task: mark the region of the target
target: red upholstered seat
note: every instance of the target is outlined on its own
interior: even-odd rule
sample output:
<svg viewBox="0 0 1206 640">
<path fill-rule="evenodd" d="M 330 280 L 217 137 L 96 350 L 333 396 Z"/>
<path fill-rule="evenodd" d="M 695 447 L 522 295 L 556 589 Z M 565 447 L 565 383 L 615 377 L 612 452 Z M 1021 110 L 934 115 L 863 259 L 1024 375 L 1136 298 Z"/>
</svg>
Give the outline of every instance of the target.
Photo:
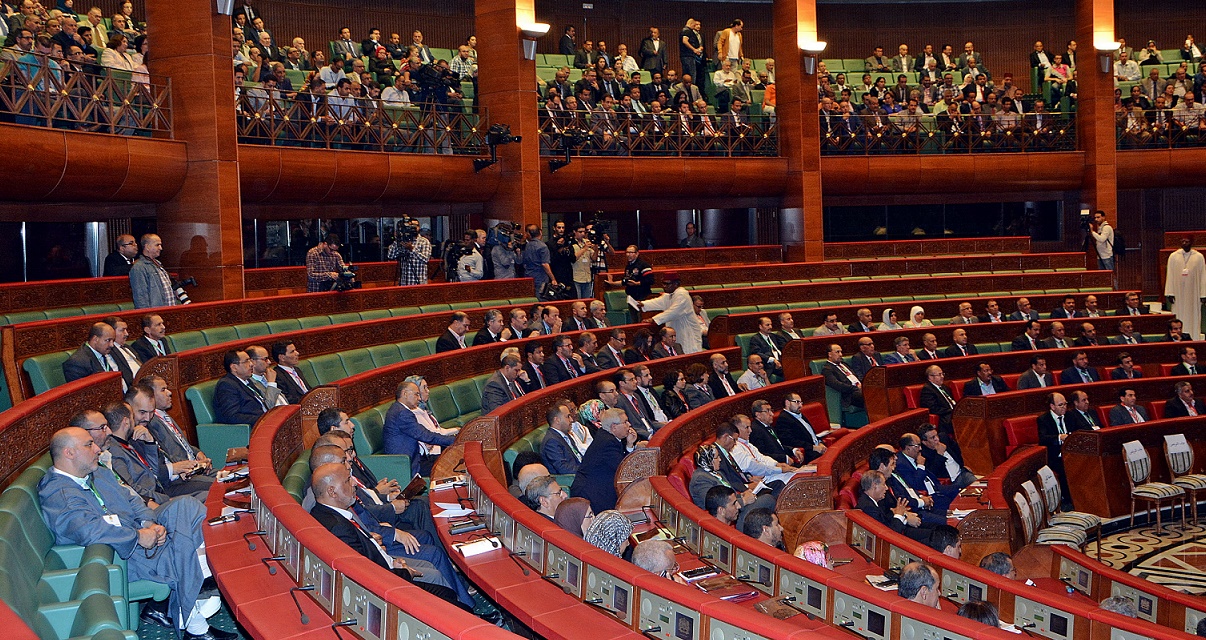
<svg viewBox="0 0 1206 640">
<path fill-rule="evenodd" d="M 806 420 L 820 430 L 827 429 L 830 422 L 828 412 L 823 404 L 814 402 L 806 404 L 802 407 L 801 411 Z"/>
<path fill-rule="evenodd" d="M 1024 416 L 1003 419 L 1003 423 L 1008 439 L 1008 444 L 1006 448 L 1006 456 L 1011 455 L 1013 451 L 1021 445 L 1030 444 L 1038 444 L 1037 416 Z"/>
<path fill-rule="evenodd" d="M 862 473 L 856 470 L 852 475 L 850 479 L 843 483 L 838 493 L 837 508 L 844 510 L 850 510 L 855 508 L 857 503 L 857 498 L 860 488 Z"/>
<path fill-rule="evenodd" d="M 909 409 L 915 409 L 920 408 L 919 399 L 921 390 L 923 386 L 922 384 L 904 386 L 904 395 L 906 400 L 906 404 Z"/>
<path fill-rule="evenodd" d="M 952 381 L 948 380 L 944 385 L 952 396 L 953 399 L 957 402 L 962 399 L 964 386 L 971 378 L 966 379 L 954 380 Z"/>
<path fill-rule="evenodd" d="M 667 480 L 672 487 L 686 497 L 690 498 L 688 487 L 689 479 L 685 478 L 685 473 L 680 465 L 675 465 L 667 476 Z"/>
<path fill-rule="evenodd" d="M 1116 404 L 1098 406 L 1096 409 L 1101 426 L 1109 426 L 1109 412 Z"/>
<path fill-rule="evenodd" d="M 1016 390 L 1018 381 L 1022 374 L 1005 374 L 1000 376 L 1010 390 Z"/>
<path fill-rule="evenodd" d="M 1164 418 L 1165 403 L 1162 401 L 1154 401 L 1150 403 L 1142 403 L 1148 407 L 1148 413 L 1152 420 L 1159 420 Z"/>
<path fill-rule="evenodd" d="M 1160 364 L 1160 375 L 1166 377 L 1172 375 L 1172 370 L 1177 364 Z"/>
</svg>

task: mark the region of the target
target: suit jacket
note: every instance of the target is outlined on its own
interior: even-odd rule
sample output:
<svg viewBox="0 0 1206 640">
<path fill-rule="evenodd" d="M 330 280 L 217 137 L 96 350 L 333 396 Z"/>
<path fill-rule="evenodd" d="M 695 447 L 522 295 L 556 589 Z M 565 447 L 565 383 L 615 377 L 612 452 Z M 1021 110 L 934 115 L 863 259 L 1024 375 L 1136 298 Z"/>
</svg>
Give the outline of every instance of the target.
<svg viewBox="0 0 1206 640">
<path fill-rule="evenodd" d="M 974 377 L 965 383 L 963 390 L 964 396 L 978 396 L 982 395 L 978 377 Z M 994 390 L 998 393 L 1008 392 L 1009 390 L 1007 386 L 1001 377 L 994 375 L 991 378 L 991 383 Z"/>
<path fill-rule="evenodd" d="M 1188 417 L 1190 414 L 1183 401 L 1178 397 L 1173 397 L 1166 401 L 1164 407 L 1164 418 Z M 1194 408 L 1198 416 L 1206 415 L 1206 405 L 1201 398 L 1194 398 Z"/>
<path fill-rule="evenodd" d="M 541 384 L 541 380 L 537 375 L 537 368 L 532 363 L 525 360 L 523 364 L 523 371 L 527 373 L 528 381 L 524 382 L 521 378 L 516 380 L 526 394 L 539 390 L 550 384 L 546 378 L 543 385 Z M 539 373 L 543 376 L 543 370 Z"/>
<path fill-rule="evenodd" d="M 1040 341 L 1041 348 L 1050 349 L 1054 349 L 1061 348 L 1054 337 L 1049 337 Z M 1064 348 L 1073 346 L 1074 342 L 1066 337 L 1064 339 Z"/>
<path fill-rule="evenodd" d="M 890 509 L 885 510 L 881 504 L 874 501 L 864 492 L 859 492 L 856 505 L 857 508 L 873 518 L 881 524 L 888 527 L 896 533 L 906 533 L 907 525 L 894 516 Z"/>
<path fill-rule="evenodd" d="M 850 405 L 853 394 L 856 388 L 840 370 L 831 362 L 827 360 L 823 366 L 822 372 L 827 386 L 840 393 L 842 398 L 842 406 L 846 407 Z"/>
<path fill-rule="evenodd" d="M 488 328 L 484 327 L 476 333 L 472 342 L 472 346 L 477 346 L 485 344 L 490 344 L 501 341 L 501 334 L 492 337 Z"/>
<path fill-rule="evenodd" d="M 585 453 L 576 473 L 573 484 L 575 497 L 583 497 L 590 501 L 592 509 L 598 512 L 614 508 L 618 499 L 614 484 L 616 471 L 627 453 L 625 443 L 618 439 L 610 432 L 604 429 L 598 429 L 592 442 Z"/>
<path fill-rule="evenodd" d="M 512 393 L 517 398 L 518 381 L 509 384 L 504 377 L 496 370 L 483 386 L 481 401 L 481 413 L 484 415 L 513 400 Z"/>
<path fill-rule="evenodd" d="M 103 373 L 107 369 L 93 353 L 91 349 L 87 344 L 83 344 L 61 365 L 65 381 L 70 382 L 97 373 Z M 128 387 L 134 385 L 133 375 L 124 359 L 116 355 L 110 356 L 116 365 Z"/>
<path fill-rule="evenodd" d="M 1126 316 L 1131 315 L 1128 307 L 1124 304 L 1123 306 L 1115 311 L 1113 315 L 1118 316 Z M 1140 315 L 1149 313 L 1148 305 L 1141 303 L 1137 309 Z"/>
<path fill-rule="evenodd" d="M 641 41 L 638 56 L 640 60 L 640 65 L 643 70 L 661 72 L 667 65 L 667 44 L 665 40 L 660 40 L 660 44 L 655 52 L 654 42 L 651 37 L 646 37 Z"/>
<path fill-rule="evenodd" d="M 861 381 L 868 371 L 875 366 L 884 366 L 883 358 L 876 352 L 871 355 L 872 360 L 868 360 L 867 356 L 860 352 L 853 356 L 850 368 Z"/>
<path fill-rule="evenodd" d="M 987 313 L 976 316 L 979 322 L 984 323 L 988 323 L 992 322 L 992 320 Z M 1001 321 L 1007 321 L 1009 320 L 1006 316 L 1002 315 L 1001 317 Z"/>
<path fill-rule="evenodd" d="M 581 462 L 571 447 L 573 446 L 556 429 L 548 428 L 541 443 L 540 454 L 544 463 L 551 473 L 555 475 L 566 474 L 576 474 L 580 466 Z"/>
<path fill-rule="evenodd" d="M 633 394 L 638 406 L 634 405 L 623 392 L 618 392 L 617 408 L 624 410 L 633 429 L 637 432 L 639 439 L 646 440 L 658 429 L 663 425 L 653 419 L 652 410 L 638 391 Z"/>
<path fill-rule="evenodd" d="M 567 34 L 564 34 L 559 41 L 559 51 L 561 55 L 567 55 L 571 56 L 575 54 L 576 50 L 576 46 L 572 37 Z"/>
<path fill-rule="evenodd" d="M 761 333 L 757 333 L 749 339 L 749 355 L 759 355 L 765 361 L 773 356 L 771 347 Z M 779 350 L 780 354 L 776 361 L 782 360 L 782 350 L 787 341 L 784 337 L 777 334 L 770 334 L 769 338 L 776 348 Z"/>
<path fill-rule="evenodd" d="M 653 348 L 651 354 L 653 359 L 657 359 L 669 357 L 672 357 L 665 347 L 664 343 L 658 342 Z M 676 344 L 674 348 L 674 355 L 683 355 L 682 347 Z"/>
<path fill-rule="evenodd" d="M 1011 351 L 1036 350 L 1044 348 L 1043 343 L 1039 340 L 1035 340 L 1035 345 L 1033 350 L 1031 347 L 1027 336 L 1025 333 L 1015 338 L 1014 338 L 1011 344 Z"/>
<path fill-rule="evenodd" d="M 798 419 L 786 411 L 781 411 L 776 419 L 773 429 L 774 433 L 785 448 L 792 449 L 799 448 L 804 450 L 804 463 L 810 462 L 821 455 L 812 448 L 821 441 L 815 436 L 818 426 L 810 425 L 812 432 Z"/>
<path fill-rule="evenodd" d="M 1067 424 L 1071 425 L 1070 431 L 1075 431 L 1083 429 L 1092 429 L 1095 427 L 1099 428 L 1103 426 L 1099 422 L 1099 420 L 1092 410 L 1084 414 L 1074 408 L 1070 408 L 1065 415 L 1065 419 Z"/>
<path fill-rule="evenodd" d="M 1016 321 L 1029 320 L 1036 321 L 1040 319 L 1038 312 L 1032 309 L 1025 317 L 1019 310 L 1009 314 L 1008 319 L 1011 321 Z"/>
<path fill-rule="evenodd" d="M 942 356 L 946 358 L 957 357 L 962 357 L 963 355 L 958 346 L 953 344 L 944 349 L 942 352 Z M 964 348 L 966 349 L 967 355 L 978 355 L 978 351 L 977 347 L 969 342 Z"/>
<path fill-rule="evenodd" d="M 1131 424 L 1135 422 L 1131 417 L 1128 411 L 1120 404 L 1111 408 L 1108 415 L 1109 421 L 1109 426 L 1113 426 Z M 1150 420 L 1146 410 L 1142 406 L 1136 405 L 1134 408 L 1137 414 L 1146 422 Z"/>
<path fill-rule="evenodd" d="M 456 336 L 450 330 L 446 329 L 440 336 L 437 341 L 435 347 L 435 352 L 438 353 L 458 350 L 462 348 Z"/>
<path fill-rule="evenodd" d="M 789 450 L 771 426 L 762 423 L 756 419 L 752 420 L 750 442 L 762 453 L 780 463 L 791 463 L 791 455 Z"/>
<path fill-rule="evenodd" d="M 290 375 L 278 366 L 277 373 L 276 383 L 281 392 L 285 397 L 289 404 L 298 404 L 306 392 L 298 385 Z M 306 381 L 300 369 L 294 370 L 300 378 L 301 377 L 308 389 L 313 389 L 313 385 L 308 381 Z"/>
<path fill-rule="evenodd" d="M 145 258 L 139 258 L 130 269 L 129 276 L 135 307 L 139 309 L 173 305 L 178 301 L 168 298 L 162 287 L 158 267 Z"/>
<path fill-rule="evenodd" d="M 1074 365 L 1063 370 L 1060 375 L 1059 380 L 1061 385 L 1080 384 L 1084 382 L 1079 372 Z M 1100 376 L 1095 367 L 1089 367 L 1084 370 L 1089 376 L 1092 382 L 1096 382 L 1100 381 Z"/>
<path fill-rule="evenodd" d="M 918 359 L 923 361 L 930 360 L 935 360 L 943 357 L 941 351 L 935 351 L 933 356 L 923 348 L 917 352 L 918 356 Z"/>
<path fill-rule="evenodd" d="M 917 361 L 920 359 L 911 355 L 903 356 L 897 352 L 894 351 L 882 357 L 885 365 L 900 364 Z"/>
<path fill-rule="evenodd" d="M 1060 320 L 1077 318 L 1085 316 L 1084 312 L 1079 310 L 1074 310 L 1070 316 L 1062 306 L 1050 312 L 1050 319 Z"/>
<path fill-rule="evenodd" d="M 919 405 L 929 410 L 930 414 L 938 416 L 940 431 L 952 431 L 951 421 L 954 408 L 937 388 L 932 383 L 927 381 L 923 386 L 919 396 Z"/>
<path fill-rule="evenodd" d="M 893 57 L 891 63 L 892 71 L 896 73 L 905 73 L 914 71 L 915 61 L 914 56 L 905 54 L 904 56 L 898 55 Z"/>
<path fill-rule="evenodd" d="M 105 258 L 104 265 L 103 276 L 108 277 L 127 277 L 131 269 L 133 262 L 129 260 L 117 251 L 113 251 Z M 60 31 L 60 36 L 64 33 Z"/>
<path fill-rule="evenodd" d="M 392 566 L 387 562 L 369 536 L 342 515 L 326 505 L 317 503 L 310 509 L 310 514 L 325 528 L 358 553 L 383 568 L 392 570 Z"/>
<path fill-rule="evenodd" d="M 580 350 L 575 351 L 582 359 L 585 371 L 587 374 L 596 373 L 603 369 L 598 362 L 595 355 L 590 355 Z"/>
<path fill-rule="evenodd" d="M 1047 448 L 1048 454 L 1048 464 L 1062 468 L 1062 445 L 1059 441 L 1059 433 L 1056 421 L 1049 411 L 1038 416 L 1037 423 L 1039 443 Z M 1069 433 L 1073 432 L 1077 425 L 1070 420 L 1066 413 L 1064 419 L 1065 430 Z"/>
<path fill-rule="evenodd" d="M 958 315 L 952 317 L 948 324 L 953 325 L 960 325 L 973 324 L 981 322 L 980 318 L 974 315 L 969 318 L 965 321 L 962 316 Z"/>
<path fill-rule="evenodd" d="M 668 418 L 673 419 L 687 412 L 689 408 L 682 398 L 681 398 L 671 389 L 664 389 L 661 395 L 661 403 Z"/>
<path fill-rule="evenodd" d="M 687 400 L 688 409 L 695 409 L 714 400 L 715 396 L 712 392 L 710 388 L 701 389 L 694 385 L 689 384 L 684 390 L 684 395 Z"/>
<path fill-rule="evenodd" d="M 941 454 L 936 450 L 923 445 L 921 452 L 924 469 L 939 480 L 955 480 L 951 477 L 947 467 L 947 463 L 948 459 L 952 460 L 962 469 L 964 466 L 963 459 L 958 449 L 948 447 L 945 454 Z"/>
<path fill-rule="evenodd" d="M 1121 367 L 1117 367 L 1110 371 L 1110 380 L 1115 380 L 1138 379 L 1143 377 L 1142 369 L 1137 368 L 1132 368 L 1132 376 L 1128 378 L 1125 371 Z"/>
<path fill-rule="evenodd" d="M 617 356 L 613 354 L 611 348 L 605 345 L 598 350 L 595 356 L 595 360 L 600 369 L 608 369 L 619 368 L 625 366 L 623 351 Z"/>
<path fill-rule="evenodd" d="M 213 407 L 215 420 L 220 423 L 227 424 L 244 424 L 253 425 L 265 412 L 264 406 L 254 392 L 245 384 L 232 374 L 228 374 L 217 381 L 213 395 Z"/>
<path fill-rule="evenodd" d="M 144 335 L 128 345 L 144 364 L 158 355 L 154 347 L 154 342 L 148 336 Z M 164 354 L 171 354 L 173 351 L 165 338 L 158 341 Z"/>
<path fill-rule="evenodd" d="M 1092 341 L 1088 340 L 1085 336 L 1081 336 L 1076 339 L 1073 343 L 1074 346 L 1097 346 L 1101 343 L 1095 339 Z"/>
<path fill-rule="evenodd" d="M 1188 367 L 1184 362 L 1179 363 L 1170 370 L 1170 375 L 1177 376 L 1183 376 L 1190 375 Z M 1195 365 L 1195 369 L 1200 375 L 1203 371 L 1203 365 L 1199 364 Z"/>
<path fill-rule="evenodd" d="M 1054 378 L 1051 373 L 1047 373 L 1042 376 L 1044 384 L 1040 384 L 1039 380 L 1039 376 L 1033 369 L 1029 369 L 1020 376 L 1017 385 L 1017 389 L 1020 390 L 1044 387 L 1052 387 L 1055 383 Z"/>
<path fill-rule="evenodd" d="M 714 398 L 721 398 L 730 396 L 726 392 L 722 383 L 720 375 L 714 371 L 709 371 L 709 386 L 713 394 Z M 738 386 L 731 373 L 725 371 L 724 375 L 729 383 L 734 395 L 740 393 Z"/>
<path fill-rule="evenodd" d="M 586 371 L 584 368 L 578 366 L 576 362 L 571 358 L 564 362 L 555 354 L 546 358 L 541 370 L 545 378 L 546 384 L 551 385 L 574 379 L 575 376 L 571 375 L 567 367 L 571 367 L 576 372 L 578 376 L 585 375 Z"/>
<path fill-rule="evenodd" d="M 113 471 L 144 500 L 152 500 L 161 504 L 166 503 L 170 498 L 164 490 L 167 474 L 160 461 L 159 451 L 154 444 L 138 441 L 126 442 L 131 450 L 126 449 L 116 436 L 111 436 L 106 449 L 111 455 L 111 466 Z"/>
<path fill-rule="evenodd" d="M 450 435 L 441 435 L 429 430 L 419 423 L 413 412 L 407 407 L 399 402 L 394 402 L 387 411 L 383 434 L 383 443 L 384 453 L 408 455 L 416 469 L 420 454 L 419 442 L 447 447 L 455 443 L 455 437 Z"/>
</svg>

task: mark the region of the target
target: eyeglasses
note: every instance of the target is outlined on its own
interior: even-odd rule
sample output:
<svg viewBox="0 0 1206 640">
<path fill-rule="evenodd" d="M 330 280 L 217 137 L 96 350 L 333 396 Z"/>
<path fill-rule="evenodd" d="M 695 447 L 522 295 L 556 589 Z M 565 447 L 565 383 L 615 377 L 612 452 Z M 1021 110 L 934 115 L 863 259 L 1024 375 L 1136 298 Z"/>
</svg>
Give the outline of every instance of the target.
<svg viewBox="0 0 1206 640">
<path fill-rule="evenodd" d="M 109 430 L 110 429 L 109 425 L 106 424 L 96 427 L 85 428 L 85 430 L 89 432 Z"/>
</svg>

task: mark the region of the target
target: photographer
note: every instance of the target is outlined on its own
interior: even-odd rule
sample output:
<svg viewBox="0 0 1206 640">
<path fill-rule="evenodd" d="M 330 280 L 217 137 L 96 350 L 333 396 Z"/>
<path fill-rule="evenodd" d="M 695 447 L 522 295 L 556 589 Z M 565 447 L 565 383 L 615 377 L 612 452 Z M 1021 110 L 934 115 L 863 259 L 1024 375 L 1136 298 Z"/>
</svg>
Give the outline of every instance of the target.
<svg viewBox="0 0 1206 640">
<path fill-rule="evenodd" d="M 573 237 L 567 230 L 566 223 L 558 220 L 553 227 L 553 233 L 548 246 L 550 257 L 549 261 L 553 275 L 553 279 L 557 282 L 567 284 L 573 282 L 573 266 L 574 260 Z"/>
<path fill-rule="evenodd" d="M 625 273 L 621 281 L 607 280 L 606 284 L 610 286 L 625 286 L 627 296 L 641 302 L 650 296 L 654 278 L 651 265 L 639 257 L 639 252 L 636 245 L 629 245 L 626 249 L 627 264 L 625 269 Z M 629 306 L 629 316 L 630 322 L 640 322 L 640 311 Z"/>
<path fill-rule="evenodd" d="M 574 259 L 572 268 L 573 280 L 578 298 L 593 298 L 593 287 L 592 266 L 595 253 L 595 245 L 586 238 L 586 228 L 584 224 L 579 223 L 574 226 L 572 248 Z"/>
<path fill-rule="evenodd" d="M 457 271 L 460 281 L 465 282 L 482 280 L 484 275 L 484 261 L 482 255 L 476 248 L 475 243 L 471 241 L 461 247 L 457 260 Z"/>
<path fill-rule="evenodd" d="M 1115 264 L 1113 245 L 1114 245 L 1114 231 L 1107 221 L 1104 211 L 1098 210 L 1093 215 L 1091 224 L 1086 221 L 1082 222 L 1082 228 L 1089 232 L 1095 244 L 1095 249 L 1098 260 L 1098 269 L 1113 271 Z"/>
<path fill-rule="evenodd" d="M 307 252 L 306 257 L 307 279 L 307 292 L 319 292 L 332 290 L 339 278 L 349 269 L 338 252 L 340 245 L 340 237 L 336 234 L 328 234 L 325 240 L 321 241 Z"/>
<path fill-rule="evenodd" d="M 418 221 L 408 216 L 398 221 L 395 240 L 387 249 L 387 258 L 398 262 L 398 285 L 422 285 L 428 283 L 428 264 L 432 251 L 431 242 L 420 233 Z"/>
<path fill-rule="evenodd" d="M 516 277 L 516 264 L 519 260 L 520 248 L 517 244 L 517 239 L 522 240 L 521 236 L 517 238 L 516 233 L 518 226 L 507 223 L 500 223 L 496 228 L 496 242 L 492 247 L 490 253 L 494 268 L 494 279 L 510 279 Z"/>
</svg>

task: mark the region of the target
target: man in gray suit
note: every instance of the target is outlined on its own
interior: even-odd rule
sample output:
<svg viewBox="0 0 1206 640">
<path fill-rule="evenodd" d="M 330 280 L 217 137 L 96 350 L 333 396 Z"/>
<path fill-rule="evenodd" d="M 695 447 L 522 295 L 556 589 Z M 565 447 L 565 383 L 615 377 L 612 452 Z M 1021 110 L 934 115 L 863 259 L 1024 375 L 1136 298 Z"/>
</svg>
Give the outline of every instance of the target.
<svg viewBox="0 0 1206 640">
<path fill-rule="evenodd" d="M 1109 426 L 1114 426 L 1146 422 L 1150 420 L 1144 407 L 1137 405 L 1137 397 L 1134 388 L 1129 387 L 1118 390 L 1119 404 L 1111 409 L 1108 414 Z"/>
<path fill-rule="evenodd" d="M 172 286 L 170 275 L 159 260 L 162 250 L 162 242 L 159 236 L 152 234 L 144 234 L 140 241 L 141 255 L 131 268 L 129 275 L 131 289 L 135 308 L 146 308 L 178 305 L 179 301 Z"/>
<path fill-rule="evenodd" d="M 501 366 L 487 381 L 483 387 L 481 403 L 481 411 L 484 415 L 503 405 L 525 394 L 516 381 L 523 369 L 520 357 L 513 355 L 506 355 L 501 362 Z"/>
<path fill-rule="evenodd" d="M 44 518 L 55 535 L 57 544 L 109 544 L 127 563 L 128 579 L 132 581 L 145 579 L 168 584 L 171 590 L 168 611 L 156 620 L 176 621 L 185 640 L 234 640 L 237 634 L 210 627 L 206 619 L 221 607 L 217 596 L 203 600 L 199 598 L 208 569 L 199 559 L 198 550 L 203 543 L 202 528 L 205 515 L 204 505 L 192 498 L 176 498 L 152 511 L 137 494 L 122 487 L 113 473 L 98 472 L 100 451 L 87 431 L 75 425 L 89 423 L 82 413 L 70 420 L 72 426 L 56 431 L 50 443 L 53 466 L 40 481 L 38 489 Z"/>
<path fill-rule="evenodd" d="M 1031 368 L 1022 374 L 1017 383 L 1017 389 L 1019 390 L 1050 387 L 1054 385 L 1054 377 L 1049 373 L 1045 357 L 1036 355 L 1031 358 Z"/>
<path fill-rule="evenodd" d="M 191 445 L 182 431 L 168 413 L 173 405 L 172 395 L 164 379 L 156 375 L 152 375 L 143 378 L 135 388 L 137 393 L 128 398 L 135 411 L 135 423 L 145 425 L 155 439 L 170 463 L 190 461 L 195 469 L 189 468 L 190 473 L 200 474 L 212 470 L 212 462 L 203 452 Z M 196 478 L 201 479 L 213 476 L 197 475 Z"/>
</svg>

